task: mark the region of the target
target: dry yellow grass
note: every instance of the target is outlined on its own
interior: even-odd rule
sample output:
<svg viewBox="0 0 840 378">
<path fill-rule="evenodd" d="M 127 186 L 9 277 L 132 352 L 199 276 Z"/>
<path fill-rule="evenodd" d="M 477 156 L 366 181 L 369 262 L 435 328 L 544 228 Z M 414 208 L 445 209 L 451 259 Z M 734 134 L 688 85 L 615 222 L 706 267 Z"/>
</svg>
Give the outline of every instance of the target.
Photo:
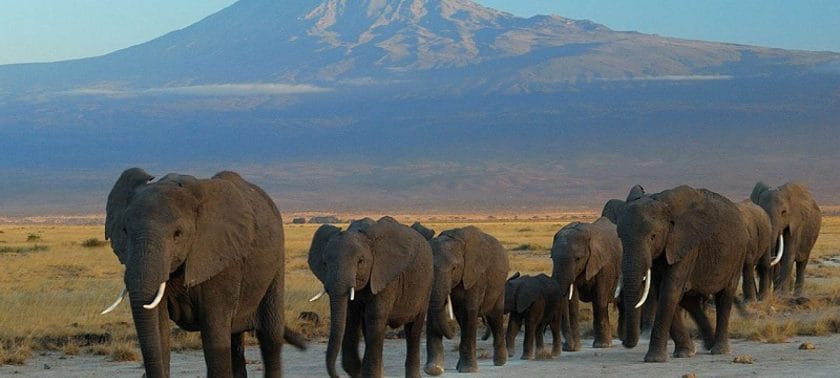
<svg viewBox="0 0 840 378">
<path fill-rule="evenodd" d="M 125 303 L 106 316 L 99 315 L 100 311 L 114 300 L 122 286 L 122 268 L 108 245 L 100 246 L 90 240 L 103 238 L 103 226 L 37 226 L 0 225 L 0 264 L 6 273 L 0 276 L 0 303 L 4 304 L 0 316 L 0 363 L 18 363 L 25 360 L 33 349 L 63 350 L 65 354 L 96 353 L 110 356 L 114 359 L 132 359 L 138 356 L 130 312 Z M 806 292 L 810 300 L 802 303 L 781 299 L 750 305 L 751 316 L 744 319 L 733 310 L 733 336 L 776 343 L 796 334 L 819 335 L 840 331 L 840 266 L 820 263 L 840 254 L 840 216 L 824 218 L 822 232 L 813 252 Z M 576 217 L 557 217 L 553 219 L 499 220 L 480 217 L 478 221 L 425 216 L 423 224 L 438 231 L 474 224 L 495 237 L 510 251 L 511 273 L 533 274 L 552 270 L 549 251 L 554 233 L 571 220 L 591 221 L 595 217 L 590 213 L 579 213 Z M 286 224 L 286 318 L 289 326 L 317 339 L 324 336 L 329 322 L 328 301 L 308 302 L 310 297 L 321 290 L 321 284 L 308 269 L 306 258 L 311 238 L 318 225 L 300 225 Z M 173 335 L 173 349 L 200 349 L 200 339 L 197 334 L 175 331 Z M 591 309 L 587 303 L 581 306 L 582 334 L 591 334 Z M 310 320 L 297 318 L 302 311 L 320 314 L 320 325 L 314 328 Z M 618 317 L 611 308 L 611 320 L 614 324 Z M 400 221 L 410 223 L 416 219 L 399 217 Z"/>
</svg>

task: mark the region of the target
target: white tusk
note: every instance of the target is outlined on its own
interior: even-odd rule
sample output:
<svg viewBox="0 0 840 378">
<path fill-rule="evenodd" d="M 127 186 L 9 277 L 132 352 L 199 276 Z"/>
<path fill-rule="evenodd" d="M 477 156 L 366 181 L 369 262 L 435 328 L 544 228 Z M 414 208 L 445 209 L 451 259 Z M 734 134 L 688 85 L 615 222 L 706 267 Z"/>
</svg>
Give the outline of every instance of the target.
<svg viewBox="0 0 840 378">
<path fill-rule="evenodd" d="M 321 292 L 320 292 L 310 299 L 309 298 L 309 302 L 313 302 L 321 298 L 326 292 L 322 290 Z"/>
<path fill-rule="evenodd" d="M 771 266 L 774 266 L 779 263 L 782 257 L 784 250 L 784 239 L 782 234 L 780 234 L 778 240 L 778 244 L 776 256 L 774 258 L 771 262 Z"/>
<path fill-rule="evenodd" d="M 448 296 L 447 298 L 448 304 L 447 302 L 448 313 L 451 320 L 454 320 L 454 313 L 452 305 L 451 296 Z"/>
<path fill-rule="evenodd" d="M 569 288 L 569 294 L 568 299 L 571 300 L 572 300 L 574 291 L 574 284 L 572 283 Z"/>
<path fill-rule="evenodd" d="M 158 306 L 158 305 L 162 299 L 165 291 L 166 286 L 166 282 L 162 282 L 159 288 L 156 296 L 152 302 L 152 303 L 142 306 L 146 309 L 153 309 Z"/>
<path fill-rule="evenodd" d="M 115 302 L 109 307 L 104 310 L 99 314 L 103 315 L 106 314 L 112 311 L 119 305 L 126 295 L 127 293 L 127 288 L 124 286 L 119 295 L 119 296 Z"/>
<path fill-rule="evenodd" d="M 614 293 L 614 298 L 618 299 L 621 293 L 621 282 L 622 278 L 620 275 L 617 286 Z"/>
<path fill-rule="evenodd" d="M 645 286 L 644 291 L 642 297 L 635 307 L 637 309 L 641 307 L 643 305 L 647 298 L 649 294 L 652 279 L 651 274 L 652 276 L 650 268 L 649 270 L 648 268 L 646 276 L 643 280 L 645 281 Z"/>
<path fill-rule="evenodd" d="M 351 287 L 350 292 L 350 301 L 354 301 L 355 296 L 355 292 L 354 287 Z"/>
</svg>

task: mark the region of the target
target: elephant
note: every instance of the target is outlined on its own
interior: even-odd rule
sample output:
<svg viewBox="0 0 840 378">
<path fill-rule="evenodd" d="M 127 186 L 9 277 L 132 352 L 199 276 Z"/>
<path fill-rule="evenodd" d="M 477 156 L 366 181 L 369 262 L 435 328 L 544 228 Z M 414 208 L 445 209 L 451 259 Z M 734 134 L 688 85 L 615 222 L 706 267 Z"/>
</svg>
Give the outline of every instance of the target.
<svg viewBox="0 0 840 378">
<path fill-rule="evenodd" d="M 770 289 L 771 268 L 778 260 L 771 261 L 772 227 L 769 216 L 762 208 L 747 199 L 736 204 L 749 233 L 749 242 L 742 273 L 742 285 L 743 297 L 746 302 L 765 299 Z M 756 287 L 755 278 L 756 270 L 759 278 L 758 290 Z"/>
<path fill-rule="evenodd" d="M 423 225 L 419 222 L 414 222 L 410 227 L 419 233 L 428 241 L 432 240 L 436 233 L 437 232 L 433 229 L 428 228 Z"/>
<path fill-rule="evenodd" d="M 674 357 L 689 357 L 695 354 L 694 345 L 678 311 L 678 305 L 687 310 L 697 324 L 703 336 L 705 345 L 714 354 L 725 354 L 729 352 L 728 330 L 729 318 L 740 273 L 744 263 L 749 234 L 736 205 L 721 195 L 705 189 L 697 189 L 687 186 L 681 186 L 628 202 L 622 211 L 617 226 L 617 231 L 623 247 L 621 301 L 624 308 L 625 334 L 623 345 L 628 348 L 635 347 L 638 342 L 639 308 L 647 297 L 651 286 L 658 286 L 658 305 L 648 351 L 644 359 L 647 363 L 667 361 L 667 341 L 669 334 L 675 341 Z M 716 325 L 714 333 L 702 308 L 704 300 L 714 294 L 716 310 Z"/>
<path fill-rule="evenodd" d="M 555 234 L 551 251 L 553 263 L 552 277 L 560 286 L 561 306 L 568 307 L 569 321 L 564 323 L 563 331 L 566 342 L 563 346 L 564 351 L 580 351 L 580 329 L 578 321 L 578 300 L 592 303 L 593 313 L 593 328 L 595 336 L 592 348 L 609 348 L 612 343 L 612 332 L 609 320 L 609 305 L 613 302 L 621 268 L 622 246 L 617 234 L 616 227 L 607 217 L 602 217 L 591 223 L 574 222 L 565 226 Z"/>
<path fill-rule="evenodd" d="M 405 364 L 406 376 L 420 377 L 420 342 L 433 281 L 433 255 L 429 243 L 417 232 L 389 217 L 384 217 L 377 221 L 367 218 L 353 222 L 343 231 L 334 226 L 325 225 L 318 229 L 313 237 L 308 257 L 309 268 L 321 282 L 330 298 L 331 323 L 326 356 L 326 367 L 330 377 L 338 377 L 335 367 L 338 350 L 342 352 L 342 368 L 351 376 L 380 377 L 384 374 L 382 356 L 386 326 L 395 327 L 404 326 L 406 336 L 407 352 Z M 365 345 L 364 358 L 360 360 L 358 348 L 360 330 L 364 336 Z"/>
<path fill-rule="evenodd" d="M 565 317 L 559 302 L 561 293 L 561 289 L 555 280 L 544 274 L 533 276 L 526 275 L 522 276 L 518 272 L 506 281 L 504 311 L 510 314 L 507 328 L 506 339 L 508 356 L 513 357 L 515 353 L 515 339 L 523 323 L 525 327 L 525 335 L 521 360 L 532 360 L 536 358 L 535 344 L 539 352 L 544 350 L 543 334 L 546 327 L 549 327 L 552 333 L 553 341 L 551 356 L 561 355 L 561 323 Z"/>
<path fill-rule="evenodd" d="M 508 253 L 498 240 L 474 226 L 469 226 L 445 231 L 430 241 L 434 257 L 434 280 L 427 318 L 427 363 L 424 370 L 429 375 L 441 375 L 444 370 L 443 336 L 451 340 L 453 333 L 448 320 L 454 316 L 460 326 L 461 334 L 457 367 L 458 372 L 478 372 L 476 352 L 476 334 L 480 315 L 486 321 L 493 335 L 494 355 L 494 365 L 501 366 L 507 362 L 507 350 L 503 330 L 504 314 L 505 285 L 509 267 Z M 445 309 L 448 301 L 449 311 Z"/>
<path fill-rule="evenodd" d="M 772 227 L 771 236 L 775 250 L 782 249 L 782 254 L 779 272 L 774 279 L 773 285 L 776 292 L 791 293 L 791 278 L 794 261 L 796 264 L 796 274 L 794 295 L 801 296 L 803 291 L 805 276 L 805 271 L 811 251 L 819 235 L 821 224 L 821 211 L 808 189 L 802 183 L 790 182 L 772 190 L 768 185 L 762 182 L 758 182 L 751 193 L 750 200 L 763 208 L 768 214 Z"/>
<path fill-rule="evenodd" d="M 124 288 L 117 302 L 102 313 L 110 312 L 128 294 L 147 377 L 167 377 L 170 372 L 170 319 L 183 329 L 200 332 L 208 377 L 246 376 L 243 340 L 244 332 L 254 330 L 259 340 L 266 376 L 282 376 L 282 347 L 284 340 L 300 348 L 306 348 L 302 338 L 284 326 L 284 235 L 281 215 L 270 197 L 261 189 L 233 172 L 221 172 L 209 179 L 198 179 L 189 175 L 171 174 L 155 182 L 153 177 L 140 168 L 124 170 L 107 197 L 105 236 L 121 264 L 125 265 Z"/>
</svg>

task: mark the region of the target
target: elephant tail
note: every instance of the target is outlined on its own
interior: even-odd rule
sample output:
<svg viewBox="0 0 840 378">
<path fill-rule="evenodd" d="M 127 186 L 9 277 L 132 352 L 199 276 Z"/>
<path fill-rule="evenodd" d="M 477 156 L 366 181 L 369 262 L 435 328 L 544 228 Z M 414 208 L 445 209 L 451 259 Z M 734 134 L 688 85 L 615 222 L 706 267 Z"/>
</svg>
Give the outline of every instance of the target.
<svg viewBox="0 0 840 378">
<path fill-rule="evenodd" d="M 284 335 L 284 339 L 286 343 L 290 344 L 300 350 L 307 350 L 307 343 L 305 337 L 298 333 L 292 330 L 285 326 Z"/>
</svg>

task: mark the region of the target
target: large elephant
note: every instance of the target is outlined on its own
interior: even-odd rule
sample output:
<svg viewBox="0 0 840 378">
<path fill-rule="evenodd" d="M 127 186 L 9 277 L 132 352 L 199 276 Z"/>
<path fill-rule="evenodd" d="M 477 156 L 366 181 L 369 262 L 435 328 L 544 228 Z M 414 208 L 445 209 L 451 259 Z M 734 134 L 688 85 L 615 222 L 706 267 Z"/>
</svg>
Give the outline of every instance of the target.
<svg viewBox="0 0 840 378">
<path fill-rule="evenodd" d="M 191 176 L 171 174 L 156 182 L 150 183 L 154 178 L 138 167 L 123 172 L 108 195 L 105 234 L 119 260 L 125 267 L 124 280 L 143 357 L 146 377 L 164 377 L 169 375 L 170 319 L 187 331 L 200 331 L 208 377 L 246 376 L 243 333 L 255 329 L 260 344 L 266 376 L 282 376 L 281 348 L 284 338 L 302 348 L 301 338 L 284 327 L 284 236 L 281 216 L 270 197 L 259 188 L 232 172 L 221 172 L 209 179 L 197 179 Z M 119 301 L 102 313 L 116 307 Z"/>
<path fill-rule="evenodd" d="M 750 200 L 762 207 L 768 214 L 772 227 L 772 237 L 774 248 L 781 243 L 782 249 L 781 268 L 774 280 L 774 290 L 789 293 L 791 289 L 791 277 L 794 261 L 796 264 L 795 295 L 801 297 L 805 279 L 805 271 L 811 251 L 819 235 L 821 224 L 821 211 L 809 191 L 803 184 L 791 182 L 772 190 L 767 184 L 760 182 L 755 185 Z"/>
<path fill-rule="evenodd" d="M 460 325 L 461 335 L 457 368 L 458 372 L 478 372 L 476 352 L 476 333 L 480 315 L 486 320 L 493 335 L 494 343 L 494 365 L 499 366 L 506 364 L 507 354 L 503 326 L 505 290 L 505 285 L 509 267 L 508 254 L 499 241 L 473 226 L 443 231 L 432 240 L 431 244 L 434 255 L 434 273 L 435 277 L 428 312 L 427 341 L 427 361 L 425 372 L 431 375 L 441 375 L 444 369 L 444 354 L 442 338 L 453 338 L 453 332 L 449 325 L 449 319 L 452 314 Z M 445 308 L 448 301 L 451 306 L 449 315 Z"/>
<path fill-rule="evenodd" d="M 772 227 L 769 217 L 763 209 L 749 200 L 736 203 L 749 233 L 750 238 L 743 268 L 742 277 L 742 288 L 745 301 L 763 300 L 770 291 L 771 268 L 778 260 L 771 261 Z M 757 291 L 755 280 L 756 270 L 760 279 Z"/>
<path fill-rule="evenodd" d="M 523 324 L 525 328 L 525 335 L 521 360 L 535 360 L 537 352 L 544 353 L 544 342 L 543 335 L 546 328 L 550 328 L 553 338 L 552 357 L 561 354 L 561 322 L 565 322 L 568 314 L 563 312 L 565 308 L 560 305 L 560 287 L 555 280 L 544 274 L 533 276 L 526 275 L 521 277 L 519 271 L 506 281 L 505 294 L 504 312 L 510 314 L 506 335 L 506 341 L 508 348 L 508 355 L 512 357 L 515 352 L 515 339 Z"/>
<path fill-rule="evenodd" d="M 617 230 L 623 245 L 621 302 L 625 309 L 625 337 L 622 344 L 630 349 L 638 343 L 639 308 L 645 300 L 651 286 L 658 286 L 659 300 L 648 352 L 645 357 L 645 362 L 663 362 L 667 360 L 667 341 L 669 333 L 676 343 L 674 357 L 691 357 L 696 349 L 678 313 L 678 305 L 686 309 L 701 329 L 706 346 L 714 354 L 724 354 L 729 352 L 728 329 L 729 318 L 740 272 L 743 266 L 749 235 L 736 205 L 719 194 L 703 189 L 682 186 L 628 202 L 620 215 Z M 715 295 L 716 313 L 716 325 L 714 335 L 701 306 L 709 295 Z"/>
<path fill-rule="evenodd" d="M 310 269 L 323 284 L 330 297 L 331 323 L 326 358 L 327 371 L 331 377 L 337 377 L 335 364 L 339 348 L 342 354 L 342 367 L 350 376 L 380 377 L 384 375 L 382 356 L 386 327 L 405 326 L 407 349 L 405 366 L 406 376 L 416 377 L 420 375 L 420 340 L 430 297 L 433 275 L 433 255 L 428 242 L 417 232 L 389 217 L 385 217 L 375 222 L 368 218 L 354 222 L 344 231 L 329 225 L 321 226 L 314 235 L 308 258 Z M 358 348 L 360 332 L 364 333 L 365 345 L 364 358 L 360 360 Z"/>
<path fill-rule="evenodd" d="M 561 306 L 568 306 L 569 322 L 562 322 L 570 327 L 563 330 L 566 340 L 563 347 L 567 351 L 580 351 L 580 329 L 578 321 L 578 300 L 592 303 L 593 311 L 594 348 L 609 348 L 612 343 L 612 332 L 609 320 L 609 304 L 614 302 L 614 296 L 621 268 L 622 248 L 615 226 L 609 219 L 602 217 L 591 223 L 574 222 L 565 226 L 555 234 L 551 252 L 553 263 L 552 277 L 559 285 L 561 292 Z"/>
</svg>

